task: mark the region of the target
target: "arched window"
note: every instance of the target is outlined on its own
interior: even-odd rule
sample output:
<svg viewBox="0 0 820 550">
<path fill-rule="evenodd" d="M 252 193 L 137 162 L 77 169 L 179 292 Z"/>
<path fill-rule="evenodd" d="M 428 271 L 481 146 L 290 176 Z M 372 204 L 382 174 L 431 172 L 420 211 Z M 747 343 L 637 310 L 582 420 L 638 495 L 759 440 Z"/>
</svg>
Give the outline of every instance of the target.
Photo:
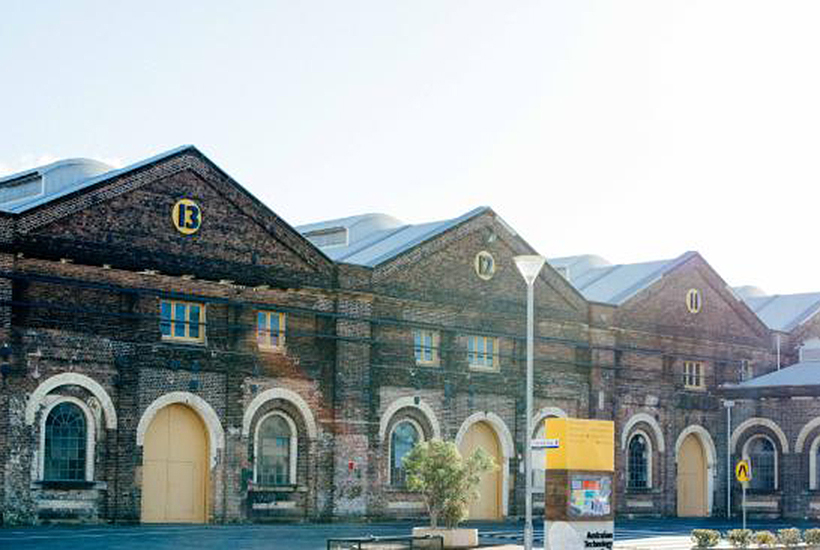
<svg viewBox="0 0 820 550">
<path fill-rule="evenodd" d="M 817 490 L 820 485 L 818 482 L 818 466 L 820 466 L 820 435 L 814 438 L 809 449 L 809 462 L 810 480 L 809 489 L 813 490 Z"/>
<path fill-rule="evenodd" d="M 629 442 L 627 449 L 628 456 L 627 473 L 628 471 L 627 489 L 648 489 L 651 485 L 651 450 L 648 437 L 643 432 L 637 432 L 632 437 Z"/>
<path fill-rule="evenodd" d="M 297 441 L 295 424 L 289 417 L 280 412 L 274 412 L 267 415 L 260 420 L 257 428 L 255 461 L 256 483 L 262 486 L 279 486 L 296 484 L 296 473 Z"/>
<path fill-rule="evenodd" d="M 390 441 L 390 483 L 395 486 L 404 486 L 406 482 L 406 474 L 402 462 L 403 458 L 422 440 L 422 432 L 419 426 L 414 421 L 407 419 L 396 424 L 391 434 Z"/>
<path fill-rule="evenodd" d="M 85 481 L 87 468 L 87 428 L 85 414 L 79 406 L 70 402 L 61 402 L 52 408 L 47 417 L 45 424 L 44 470 L 43 477 L 45 481 Z"/>
<path fill-rule="evenodd" d="M 769 438 L 761 435 L 754 437 L 747 442 L 745 455 L 748 457 L 753 474 L 749 486 L 751 490 L 772 491 L 777 488 L 777 454 L 775 445 Z"/>
</svg>

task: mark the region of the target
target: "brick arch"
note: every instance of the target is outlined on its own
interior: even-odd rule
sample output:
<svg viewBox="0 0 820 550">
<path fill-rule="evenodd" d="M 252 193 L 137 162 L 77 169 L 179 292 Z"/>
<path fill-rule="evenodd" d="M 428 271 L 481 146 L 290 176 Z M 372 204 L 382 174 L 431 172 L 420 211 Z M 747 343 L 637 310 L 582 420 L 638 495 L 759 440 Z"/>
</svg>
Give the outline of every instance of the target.
<svg viewBox="0 0 820 550">
<path fill-rule="evenodd" d="M 104 413 L 106 429 L 117 429 L 117 415 L 113 402 L 107 392 L 98 382 L 87 376 L 77 373 L 61 373 L 48 378 L 39 385 L 32 393 L 26 405 L 25 414 L 26 425 L 33 425 L 38 411 L 45 403 L 46 396 L 52 391 L 60 386 L 73 385 L 82 387 L 97 398 L 100 403 Z"/>
<path fill-rule="evenodd" d="M 742 435 L 747 431 L 755 427 L 762 427 L 766 428 L 772 432 L 779 442 L 781 451 L 784 455 L 789 453 L 789 447 L 788 440 L 785 434 L 778 424 L 769 419 L 760 417 L 754 417 L 746 420 L 736 427 L 732 434 L 730 441 L 730 447 L 733 454 L 737 452 L 737 445 Z"/>
<path fill-rule="evenodd" d="M 665 442 L 662 430 L 655 418 L 644 412 L 633 414 L 626 423 L 622 429 L 621 434 L 621 448 L 625 452 L 630 433 L 637 424 L 644 423 L 650 427 L 656 443 L 658 453 L 665 453 Z"/>
<path fill-rule="evenodd" d="M 796 440 L 795 447 L 795 453 L 801 453 L 809 436 L 814 429 L 820 427 L 820 417 L 815 417 L 804 425 L 801 429 Z"/>
<path fill-rule="evenodd" d="M 136 437 L 138 446 L 142 447 L 146 433 L 153 419 L 160 410 L 169 405 L 178 403 L 189 406 L 199 415 L 206 427 L 209 439 L 210 467 L 215 467 L 218 450 L 225 447 L 225 434 L 217 414 L 207 401 L 192 393 L 180 391 L 175 391 L 163 395 L 154 400 L 145 410 L 138 423 Z"/>
<path fill-rule="evenodd" d="M 439 422 L 431 406 L 422 399 L 418 399 L 415 397 L 404 397 L 396 399 L 392 402 L 381 416 L 379 430 L 379 441 L 383 442 L 387 434 L 387 430 L 394 415 L 404 408 L 414 408 L 420 411 L 428 421 L 432 430 L 432 439 L 441 439 L 441 431 Z"/>
<path fill-rule="evenodd" d="M 269 401 L 279 399 L 289 402 L 298 409 L 306 428 L 309 439 L 315 439 L 317 436 L 317 426 L 311 409 L 302 397 L 294 391 L 284 388 L 272 388 L 264 391 L 257 395 L 247 407 L 243 416 L 242 431 L 243 437 L 248 437 L 250 433 L 250 428 L 253 420 L 258 410 Z"/>
<path fill-rule="evenodd" d="M 535 431 L 537 430 L 539 423 L 550 417 L 561 418 L 567 418 L 568 414 L 563 409 L 556 407 L 547 406 L 540 409 L 533 417 L 532 425 Z"/>
</svg>

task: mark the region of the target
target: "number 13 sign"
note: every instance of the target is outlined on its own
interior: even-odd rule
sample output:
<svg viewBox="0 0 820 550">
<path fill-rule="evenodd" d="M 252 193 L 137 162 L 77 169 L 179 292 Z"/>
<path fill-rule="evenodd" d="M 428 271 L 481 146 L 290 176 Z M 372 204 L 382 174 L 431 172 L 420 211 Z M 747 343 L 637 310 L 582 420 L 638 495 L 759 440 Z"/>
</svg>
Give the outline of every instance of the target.
<svg viewBox="0 0 820 550">
<path fill-rule="evenodd" d="M 193 201 L 189 199 L 180 199 L 174 206 L 172 212 L 172 220 L 177 230 L 182 233 L 188 235 L 196 233 L 200 228 L 202 221 L 202 213 L 200 207 Z"/>
</svg>

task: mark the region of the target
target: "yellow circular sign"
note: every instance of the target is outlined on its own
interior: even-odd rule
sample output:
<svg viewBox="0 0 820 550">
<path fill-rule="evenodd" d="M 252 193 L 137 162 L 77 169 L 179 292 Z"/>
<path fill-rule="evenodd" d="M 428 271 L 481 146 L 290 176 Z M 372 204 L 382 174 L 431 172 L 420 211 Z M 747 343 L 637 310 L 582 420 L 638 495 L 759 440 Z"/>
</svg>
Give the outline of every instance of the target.
<svg viewBox="0 0 820 550">
<path fill-rule="evenodd" d="M 202 212 L 199 206 L 193 200 L 187 199 L 180 199 L 174 206 L 172 210 L 172 220 L 177 230 L 182 233 L 188 235 L 196 233 L 200 228 L 202 221 Z"/>
<path fill-rule="evenodd" d="M 751 478 L 751 470 L 749 462 L 746 460 L 741 460 L 737 463 L 735 473 L 736 473 L 736 477 L 739 482 L 749 482 Z"/>
</svg>

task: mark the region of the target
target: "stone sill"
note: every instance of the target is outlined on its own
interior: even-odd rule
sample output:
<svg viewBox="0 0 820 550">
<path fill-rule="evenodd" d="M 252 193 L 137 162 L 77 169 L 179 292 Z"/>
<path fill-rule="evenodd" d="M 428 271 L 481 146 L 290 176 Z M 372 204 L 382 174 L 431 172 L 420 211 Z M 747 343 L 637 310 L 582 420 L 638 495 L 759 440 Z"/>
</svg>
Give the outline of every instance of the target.
<svg viewBox="0 0 820 550">
<path fill-rule="evenodd" d="M 411 491 L 405 487 L 390 486 L 386 486 L 383 490 L 384 493 L 391 494 L 402 494 L 410 496 L 418 496 L 419 493 Z"/>
<path fill-rule="evenodd" d="M 303 486 L 280 486 L 276 487 L 272 486 L 267 486 L 263 487 L 257 486 L 247 488 L 249 493 L 296 493 L 307 492 L 307 487 Z"/>
<path fill-rule="evenodd" d="M 628 490 L 624 492 L 624 497 L 635 496 L 640 496 L 644 497 L 659 494 L 662 492 L 659 489 L 651 488 L 640 489 L 634 488 Z"/>
<path fill-rule="evenodd" d="M 30 487 L 32 489 L 49 490 L 107 490 L 107 483 L 102 481 L 40 481 L 32 481 Z"/>
</svg>

